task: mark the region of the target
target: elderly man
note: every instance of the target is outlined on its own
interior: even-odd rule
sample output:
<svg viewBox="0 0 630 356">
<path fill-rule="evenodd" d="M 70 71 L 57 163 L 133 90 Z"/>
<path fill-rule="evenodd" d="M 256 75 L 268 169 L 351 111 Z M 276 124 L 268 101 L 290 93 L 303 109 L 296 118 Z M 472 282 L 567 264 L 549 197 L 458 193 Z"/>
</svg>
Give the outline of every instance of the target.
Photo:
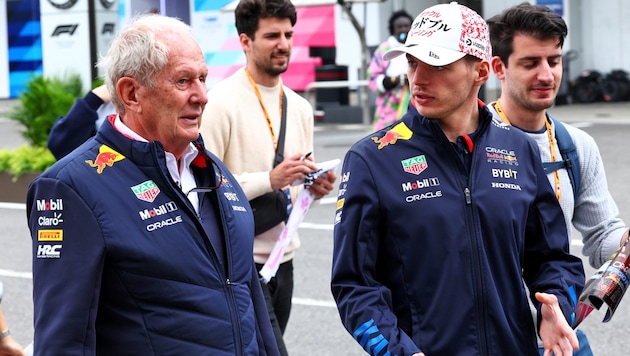
<svg viewBox="0 0 630 356">
<path fill-rule="evenodd" d="M 105 81 L 117 111 L 100 128 L 95 137 L 65 157 L 34 181 L 28 192 L 27 209 L 33 244 L 33 275 L 36 355 L 166 355 L 278 355 L 277 349 L 251 253 L 253 246 L 253 219 L 246 197 L 232 175 L 216 157 L 205 149 L 199 135 L 201 115 L 207 101 L 206 84 L 207 69 L 203 53 L 187 25 L 175 19 L 156 15 L 147 15 L 134 20 L 114 40 L 106 57 L 99 63 L 105 70 Z"/>
</svg>

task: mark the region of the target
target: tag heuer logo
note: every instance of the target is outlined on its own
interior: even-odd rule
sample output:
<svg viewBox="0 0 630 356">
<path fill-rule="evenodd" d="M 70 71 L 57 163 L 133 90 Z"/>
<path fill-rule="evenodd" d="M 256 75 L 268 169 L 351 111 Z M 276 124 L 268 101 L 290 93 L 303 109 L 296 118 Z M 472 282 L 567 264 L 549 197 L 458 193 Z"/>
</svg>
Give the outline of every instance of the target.
<svg viewBox="0 0 630 356">
<path fill-rule="evenodd" d="M 54 0 L 48 0 L 49 3 L 54 7 L 58 9 L 68 9 L 75 5 L 78 1 L 79 0 L 68 0 L 64 1 Z"/>
<path fill-rule="evenodd" d="M 138 199 L 149 202 L 153 202 L 160 192 L 160 190 L 155 183 L 151 179 L 138 185 L 130 187 L 135 194 Z"/>
<path fill-rule="evenodd" d="M 424 155 L 414 157 L 401 161 L 404 171 L 413 174 L 418 175 L 427 168 L 428 164 Z"/>
</svg>

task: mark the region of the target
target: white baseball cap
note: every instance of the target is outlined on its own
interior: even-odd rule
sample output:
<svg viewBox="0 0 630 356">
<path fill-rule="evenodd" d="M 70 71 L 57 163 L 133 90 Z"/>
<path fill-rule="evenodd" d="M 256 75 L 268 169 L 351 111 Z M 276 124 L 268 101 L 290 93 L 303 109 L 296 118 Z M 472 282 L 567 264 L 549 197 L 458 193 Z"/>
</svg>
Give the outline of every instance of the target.
<svg viewBox="0 0 630 356">
<path fill-rule="evenodd" d="M 426 64 L 434 66 L 443 66 L 454 62 L 462 58 L 467 54 L 489 61 L 492 57 L 492 53 L 487 24 L 484 19 L 471 9 L 455 2 L 448 4 L 439 4 L 426 9 L 416 17 L 410 29 L 404 45 L 389 50 L 383 56 L 383 60 L 390 60 L 406 53 L 415 57 Z"/>
</svg>

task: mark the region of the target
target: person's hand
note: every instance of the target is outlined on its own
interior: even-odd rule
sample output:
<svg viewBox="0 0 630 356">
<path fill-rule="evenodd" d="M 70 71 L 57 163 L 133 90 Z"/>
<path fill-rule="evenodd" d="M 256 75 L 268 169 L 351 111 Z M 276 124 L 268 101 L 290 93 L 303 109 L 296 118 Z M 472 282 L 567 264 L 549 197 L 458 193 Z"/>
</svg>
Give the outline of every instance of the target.
<svg viewBox="0 0 630 356">
<path fill-rule="evenodd" d="M 0 356 L 26 356 L 26 355 L 22 347 L 15 341 L 11 335 L 10 335 L 0 339 Z"/>
<path fill-rule="evenodd" d="M 382 83 L 384 88 L 389 91 L 390 90 L 397 87 L 401 82 L 400 80 L 400 76 L 385 76 L 383 79 L 383 83 Z"/>
<path fill-rule="evenodd" d="M 109 102 L 111 101 L 111 97 L 109 92 L 105 85 L 104 84 L 102 85 L 97 87 L 93 89 L 92 88 L 92 92 L 100 98 L 105 103 Z"/>
<path fill-rule="evenodd" d="M 541 311 L 542 319 L 540 326 L 540 337 L 543 343 L 544 349 L 544 356 L 551 356 L 552 354 L 556 356 L 566 356 L 573 355 L 573 350 L 579 349 L 579 343 L 576 335 L 574 331 L 569 325 L 565 319 L 560 307 L 556 295 L 545 293 L 536 293 L 535 298 L 542 303 Z"/>
<path fill-rule="evenodd" d="M 315 199 L 319 199 L 326 195 L 330 193 L 334 187 L 334 183 L 337 177 L 334 171 L 327 171 L 320 175 L 313 183 L 308 189 L 314 195 Z"/>
<path fill-rule="evenodd" d="M 318 169 L 311 159 L 302 160 L 303 155 L 302 152 L 286 158 L 272 170 L 270 172 L 270 180 L 272 189 L 280 189 L 290 184 L 297 179 L 303 180 L 310 173 Z"/>
<path fill-rule="evenodd" d="M 424 353 L 420 352 L 421 353 L 416 353 L 411 356 L 424 356 Z"/>
</svg>

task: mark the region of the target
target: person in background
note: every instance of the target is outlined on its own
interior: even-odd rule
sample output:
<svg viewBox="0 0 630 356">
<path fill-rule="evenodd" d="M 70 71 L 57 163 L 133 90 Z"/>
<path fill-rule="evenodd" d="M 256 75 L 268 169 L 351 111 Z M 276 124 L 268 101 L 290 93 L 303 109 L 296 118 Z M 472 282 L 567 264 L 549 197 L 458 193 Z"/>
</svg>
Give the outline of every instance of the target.
<svg viewBox="0 0 630 356">
<path fill-rule="evenodd" d="M 568 30 L 562 17 L 546 6 L 524 3 L 509 8 L 487 20 L 493 50 L 492 69 L 501 83 L 501 94 L 499 99 L 489 105 L 496 118 L 525 132 L 537 142 L 542 162 L 562 161 L 559 145 L 556 124 L 565 127 L 576 146 L 579 163 L 580 182 L 575 195 L 566 166 L 547 174 L 549 183 L 554 189 L 563 211 L 570 241 L 572 224 L 582 234 L 583 252 L 589 259 L 591 266 L 598 269 L 628 238 L 628 228 L 618 216 L 619 210 L 608 190 L 606 176 L 601 156 L 597 145 L 591 136 L 576 127 L 552 120 L 547 111 L 553 104 L 561 84 L 562 74 L 562 49 Z M 593 355 L 586 335 L 579 328 L 577 333 L 581 348 L 574 355 Z M 541 345 L 540 354 L 544 351 Z"/>
<path fill-rule="evenodd" d="M 25 356 L 23 348 L 14 339 L 11 334 L 10 330 L 6 321 L 1 306 L 0 309 L 0 356 Z M 0 299 L 2 298 L 1 291 L 2 287 L 0 281 Z"/>
<path fill-rule="evenodd" d="M 382 59 L 382 55 L 391 48 L 404 44 L 407 34 L 410 29 L 413 20 L 412 16 L 404 10 L 400 10 L 393 13 L 388 20 L 388 28 L 390 36 L 376 48 L 367 71 L 367 75 L 369 82 L 369 88 L 377 95 L 376 102 L 376 107 L 374 119 L 374 129 L 379 130 L 389 125 L 400 118 L 406 112 L 409 101 L 409 89 L 406 79 L 407 62 L 404 57 L 398 58 L 391 61 L 386 61 Z"/>
<path fill-rule="evenodd" d="M 241 0 L 235 10 L 235 21 L 240 43 L 247 58 L 247 65 L 211 88 L 200 131 L 208 148 L 218 156 L 234 174 L 249 200 L 253 201 L 278 190 L 285 190 L 297 179 L 302 179 L 317 168 L 314 162 L 314 155 L 301 159 L 313 150 L 313 111 L 308 101 L 283 84 L 280 75 L 287 70 L 293 43 L 293 27 L 297 20 L 296 7 L 288 0 Z M 282 335 L 285 330 L 290 316 L 294 282 L 293 277 L 293 259 L 300 244 L 299 236 L 293 236 L 283 255 L 276 275 L 267 283 L 262 282 L 263 289 L 266 293 L 268 309 L 281 353 L 286 354 Z M 253 254 L 258 270 L 263 267 L 285 226 L 285 222 L 281 221 L 255 236 Z M 331 170 L 324 177 L 320 176 L 309 189 L 315 198 L 321 198 L 332 191 L 336 175 Z M 280 153 L 285 159 L 274 167 L 274 160 L 279 141 L 283 103 L 286 104 L 284 150 Z M 300 185 L 288 190 L 293 201 L 297 196 Z"/>
<path fill-rule="evenodd" d="M 491 46 L 486 21 L 471 9 L 453 2 L 430 7 L 416 17 L 404 46 L 396 47 L 385 53 L 384 60 L 406 55 L 409 67 L 407 73 L 415 106 L 394 126 L 378 131 L 356 143 L 345 156 L 336 212 L 331 288 L 344 326 L 370 355 L 533 355 L 538 353 L 536 338 L 537 331 L 545 343 L 546 355 L 567 356 L 579 345 L 571 325 L 578 296 L 584 287 L 585 277 L 581 260 L 570 254 L 566 228 L 561 209 L 544 172 L 536 144 L 522 132 L 494 121 L 492 115 L 478 97 L 479 90 L 490 75 Z M 539 321 L 532 321 L 523 278 L 540 313 Z"/>
<path fill-rule="evenodd" d="M 105 83 L 117 110 L 99 128 L 95 136 L 56 163 L 32 182 L 27 194 L 27 215 L 33 246 L 34 343 L 36 355 L 279 355 L 252 256 L 253 219 L 243 191 L 225 165 L 204 146 L 198 131 L 202 113 L 207 101 L 206 77 L 208 71 L 203 53 L 189 26 L 177 19 L 158 15 L 135 17 L 113 40 L 106 56 L 98 63 L 105 71 Z"/>
<path fill-rule="evenodd" d="M 91 90 L 82 98 L 78 98 L 65 116 L 60 116 L 54 124 L 48 137 L 47 147 L 58 161 L 59 160 L 93 136 L 101 125 L 109 115 L 115 114 L 115 109 L 113 105 L 108 90 L 104 84 Z"/>
</svg>

